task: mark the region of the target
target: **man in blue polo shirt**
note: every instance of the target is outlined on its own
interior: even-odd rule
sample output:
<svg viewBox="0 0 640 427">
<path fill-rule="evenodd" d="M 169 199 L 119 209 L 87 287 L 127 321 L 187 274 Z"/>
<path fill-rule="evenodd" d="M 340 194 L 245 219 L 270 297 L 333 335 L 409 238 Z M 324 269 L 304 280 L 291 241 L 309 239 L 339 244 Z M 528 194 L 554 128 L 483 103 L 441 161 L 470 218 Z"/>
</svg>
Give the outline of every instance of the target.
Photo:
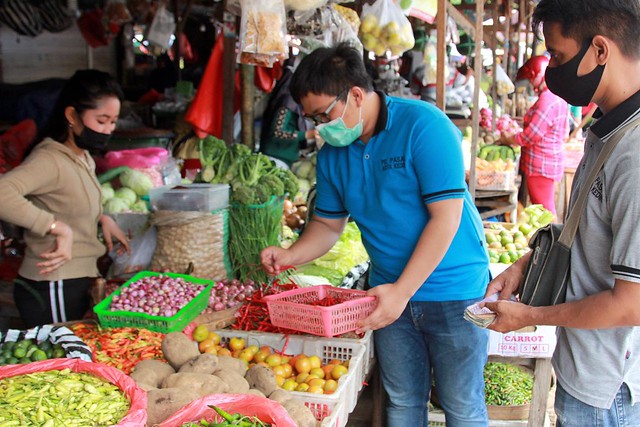
<svg viewBox="0 0 640 427">
<path fill-rule="evenodd" d="M 301 61 L 291 83 L 291 94 L 302 106 L 306 116 L 315 121 L 325 144 L 317 156 L 317 197 L 314 215 L 300 239 L 288 249 L 268 247 L 261 254 L 263 266 L 270 274 L 278 274 L 282 266 L 303 264 L 325 254 L 338 239 L 349 217 L 356 221 L 371 260 L 370 294 L 378 297 L 378 308 L 359 325 L 361 330 L 375 330 L 374 340 L 384 386 L 389 396 L 387 419 L 389 427 L 427 426 L 427 404 L 433 379 L 449 426 L 488 426 L 484 396 L 483 368 L 487 357 L 487 332 L 465 321 L 463 315 L 465 307 L 481 299 L 489 282 L 488 259 L 480 217 L 466 188 L 460 132 L 440 110 L 425 102 L 389 97 L 374 91 L 359 52 L 344 44 L 331 48 L 317 49 Z"/>
</svg>

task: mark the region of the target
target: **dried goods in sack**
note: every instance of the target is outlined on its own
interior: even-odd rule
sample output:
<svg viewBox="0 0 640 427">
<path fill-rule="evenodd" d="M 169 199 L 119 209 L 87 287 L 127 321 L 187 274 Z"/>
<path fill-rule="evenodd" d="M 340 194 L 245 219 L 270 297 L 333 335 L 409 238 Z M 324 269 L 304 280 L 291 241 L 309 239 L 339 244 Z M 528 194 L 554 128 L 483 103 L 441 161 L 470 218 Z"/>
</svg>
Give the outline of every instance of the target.
<svg viewBox="0 0 640 427">
<path fill-rule="evenodd" d="M 158 271 L 184 272 L 192 268 L 191 274 L 196 277 L 215 280 L 222 280 L 229 276 L 231 269 L 228 257 L 228 213 L 225 208 L 211 213 L 205 212 L 157 211 L 152 215 L 151 222 L 158 230 L 156 247 L 151 264 L 151 270 Z"/>
</svg>

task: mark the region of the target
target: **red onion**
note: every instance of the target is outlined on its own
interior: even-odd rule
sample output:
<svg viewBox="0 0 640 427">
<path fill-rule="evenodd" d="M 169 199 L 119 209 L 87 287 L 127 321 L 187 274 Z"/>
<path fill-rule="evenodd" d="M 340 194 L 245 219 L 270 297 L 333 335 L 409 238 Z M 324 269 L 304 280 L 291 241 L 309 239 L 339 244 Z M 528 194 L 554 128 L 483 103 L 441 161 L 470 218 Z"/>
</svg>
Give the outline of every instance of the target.
<svg viewBox="0 0 640 427">
<path fill-rule="evenodd" d="M 186 305 L 206 287 L 204 285 L 191 283 L 179 277 L 175 278 L 160 274 L 160 275 L 143 278 L 134 282 L 122 289 L 119 295 L 114 295 L 111 302 L 110 311 L 116 311 L 141 312 L 156 316 L 171 317 Z"/>
</svg>

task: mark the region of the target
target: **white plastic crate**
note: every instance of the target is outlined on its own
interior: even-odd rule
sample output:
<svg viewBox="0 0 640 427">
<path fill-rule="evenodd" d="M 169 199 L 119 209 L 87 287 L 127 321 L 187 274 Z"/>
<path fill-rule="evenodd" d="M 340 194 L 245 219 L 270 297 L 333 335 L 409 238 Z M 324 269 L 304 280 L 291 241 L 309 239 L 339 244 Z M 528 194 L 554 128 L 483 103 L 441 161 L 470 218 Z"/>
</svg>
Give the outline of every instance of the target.
<svg viewBox="0 0 640 427">
<path fill-rule="evenodd" d="M 370 369 L 373 364 L 373 360 L 375 357 L 375 353 L 373 337 L 373 331 L 367 331 L 362 339 L 352 338 L 345 338 L 339 337 L 327 338 L 304 335 L 304 337 L 312 340 L 336 342 L 351 342 L 360 344 L 365 347 L 365 353 L 363 358 L 362 381 L 358 386 L 357 390 L 360 391 L 364 384 L 364 380 L 366 379 Z"/>
<path fill-rule="evenodd" d="M 348 420 L 349 413 L 346 409 L 344 402 L 339 402 L 334 408 L 331 414 L 325 418 L 321 422 L 320 427 L 345 427 Z"/>
<path fill-rule="evenodd" d="M 344 415 L 339 418 L 347 418 L 349 413 L 356 407 L 358 392 L 362 386 L 363 381 L 365 346 L 353 340 L 344 340 L 328 338 L 310 338 L 306 336 L 289 335 L 235 330 L 217 330 L 222 342 L 227 342 L 234 337 L 244 338 L 247 345 L 266 345 L 284 354 L 291 355 L 303 353 L 308 356 L 315 355 L 319 356 L 324 364 L 334 359 L 345 360 L 350 359 L 349 372 L 338 380 L 338 389 L 332 394 L 325 395 L 303 392 L 290 392 L 292 397 L 309 407 L 318 421 L 321 421 L 335 412 L 339 403 L 343 403 Z"/>
</svg>

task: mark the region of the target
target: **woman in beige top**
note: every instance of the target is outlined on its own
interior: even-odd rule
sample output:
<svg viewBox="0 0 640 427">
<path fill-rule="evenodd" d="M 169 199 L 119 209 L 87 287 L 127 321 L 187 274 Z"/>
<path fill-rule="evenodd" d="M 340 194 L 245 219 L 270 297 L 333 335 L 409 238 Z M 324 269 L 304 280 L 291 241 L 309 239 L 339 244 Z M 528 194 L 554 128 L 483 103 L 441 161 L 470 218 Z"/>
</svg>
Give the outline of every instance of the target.
<svg viewBox="0 0 640 427">
<path fill-rule="evenodd" d="M 25 231 L 26 252 L 14 289 L 14 299 L 26 327 L 80 319 L 90 307 L 89 287 L 98 275 L 97 259 L 105 253 L 105 248 L 98 238 L 98 226 L 100 222 L 108 251 L 112 248 L 114 240 L 120 242 L 125 250 L 129 250 L 125 235 L 111 218 L 101 213 L 101 189 L 95 174 L 95 164 L 88 151 L 104 150 L 115 127 L 123 97 L 120 87 L 108 74 L 94 70 L 82 70 L 76 72 L 63 88 L 50 116 L 44 139 L 37 144 L 20 166 L 0 177 L 0 219 L 23 227 Z"/>
</svg>

